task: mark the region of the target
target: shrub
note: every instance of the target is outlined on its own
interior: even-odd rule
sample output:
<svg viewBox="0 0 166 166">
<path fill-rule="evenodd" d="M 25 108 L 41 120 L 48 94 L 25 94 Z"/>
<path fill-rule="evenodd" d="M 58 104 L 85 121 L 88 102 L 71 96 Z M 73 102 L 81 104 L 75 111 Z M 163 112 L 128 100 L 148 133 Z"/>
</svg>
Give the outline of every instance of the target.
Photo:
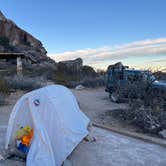
<svg viewBox="0 0 166 166">
<path fill-rule="evenodd" d="M 5 99 L 6 99 L 4 95 L 0 93 L 0 105 L 6 104 L 5 103 Z"/>
<path fill-rule="evenodd" d="M 59 72 L 56 72 L 54 80 L 54 82 L 58 84 L 67 85 L 67 84 L 70 80 L 70 78 L 66 78 L 68 77 L 63 73 Z"/>
<path fill-rule="evenodd" d="M 154 73 L 154 76 L 159 80 L 165 80 L 166 82 L 166 72 L 165 72 L 158 71 Z"/>
<path fill-rule="evenodd" d="M 129 105 L 129 109 L 122 110 L 120 109 L 112 112 L 112 115 L 119 118 L 119 119 L 124 120 L 138 127 L 144 131 L 153 134 L 158 134 L 160 130 L 166 129 L 166 92 L 159 89 L 155 91 L 151 86 L 145 82 L 141 81 L 139 82 L 135 82 L 127 84 L 125 88 L 119 89 L 119 93 L 122 99 L 125 98 Z"/>
<path fill-rule="evenodd" d="M 97 74 L 99 75 L 103 75 L 103 77 L 106 73 L 106 71 L 101 69 L 97 69 Z"/>
<path fill-rule="evenodd" d="M 25 65 L 23 69 L 23 73 L 25 76 L 32 77 L 41 76 L 45 79 L 48 79 L 53 80 L 53 79 L 55 75 L 56 70 L 56 66 L 54 65 L 44 65 L 46 66 L 39 65 L 35 64 L 37 65 L 32 64 L 30 65 Z"/>
<path fill-rule="evenodd" d="M 4 77 L 8 76 L 12 76 L 11 77 L 16 74 L 16 65 L 5 63 L 1 65 L 0 68 L 0 76 L 4 78 Z M 11 65 L 10 66 L 10 67 L 7 66 Z"/>
<path fill-rule="evenodd" d="M 8 47 L 9 45 L 9 39 L 6 37 L 0 37 L 0 45 L 5 46 L 3 47 Z"/>
<path fill-rule="evenodd" d="M 6 81 L 2 78 L 0 78 L 0 92 L 4 94 L 7 94 L 9 92 L 9 88 L 6 83 Z"/>
<path fill-rule="evenodd" d="M 9 39 L 6 37 L 0 37 L 0 45 L 4 47 L 5 49 L 5 51 L 14 51 L 15 48 L 9 44 Z"/>
<path fill-rule="evenodd" d="M 34 78 L 23 76 L 19 77 L 21 76 L 14 76 L 11 80 L 11 77 L 9 77 L 7 78 L 7 82 L 8 86 L 12 89 L 16 89 L 15 90 L 17 89 L 22 90 L 29 91 L 40 88 L 41 87 L 42 87 L 41 81 L 35 78 Z"/>
<path fill-rule="evenodd" d="M 4 104 L 6 100 L 6 98 L 9 94 L 9 88 L 6 83 L 6 81 L 2 78 L 0 78 L 0 105 Z"/>
<path fill-rule="evenodd" d="M 83 86 L 93 88 L 104 86 L 105 86 L 105 81 L 104 77 L 100 76 L 101 77 L 94 77 L 96 78 L 91 77 L 87 77 L 82 80 L 81 83 Z"/>
<path fill-rule="evenodd" d="M 93 68 L 89 66 L 86 65 L 82 67 L 81 72 L 82 77 L 97 77 L 97 74 Z"/>
<path fill-rule="evenodd" d="M 73 85 L 77 85 L 80 81 L 80 77 L 79 75 L 69 74 L 64 71 L 58 69 L 54 74 L 54 76 L 52 80 L 56 83 L 59 84 L 61 84 L 68 87 L 73 87 Z"/>
</svg>

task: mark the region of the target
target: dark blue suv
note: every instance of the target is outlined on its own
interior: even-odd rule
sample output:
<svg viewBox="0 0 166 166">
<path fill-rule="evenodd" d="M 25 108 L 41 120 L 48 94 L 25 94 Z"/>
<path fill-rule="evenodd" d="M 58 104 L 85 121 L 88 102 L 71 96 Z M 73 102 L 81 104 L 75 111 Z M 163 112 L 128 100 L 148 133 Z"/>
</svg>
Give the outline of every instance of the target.
<svg viewBox="0 0 166 166">
<path fill-rule="evenodd" d="M 120 97 L 120 91 L 124 90 L 130 84 L 137 84 L 139 87 L 139 83 L 146 85 L 146 89 L 150 90 L 151 91 L 164 91 L 161 93 L 166 93 L 166 82 L 156 80 L 155 76 L 149 71 L 145 70 L 140 70 L 128 69 L 128 67 L 124 67 L 121 63 L 120 66 L 113 65 L 110 67 L 108 67 L 107 74 L 107 80 L 106 87 L 105 91 L 109 93 L 110 99 L 115 102 L 118 102 Z M 125 92 L 124 93 L 125 95 Z"/>
</svg>

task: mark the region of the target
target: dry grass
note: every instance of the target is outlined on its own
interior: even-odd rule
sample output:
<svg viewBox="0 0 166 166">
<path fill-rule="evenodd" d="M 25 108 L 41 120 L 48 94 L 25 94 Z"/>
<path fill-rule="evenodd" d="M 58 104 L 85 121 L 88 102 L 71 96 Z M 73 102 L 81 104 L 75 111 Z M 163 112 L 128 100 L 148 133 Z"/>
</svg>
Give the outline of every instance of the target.
<svg viewBox="0 0 166 166">
<path fill-rule="evenodd" d="M 6 82 L 1 76 L 0 78 L 0 105 L 1 105 L 5 104 L 6 98 L 10 93 L 10 91 L 9 87 Z"/>
<path fill-rule="evenodd" d="M 40 79 L 39 81 L 38 78 L 34 78 L 25 76 L 21 76 L 21 77 L 16 75 L 12 77 L 12 80 L 11 77 L 6 78 L 6 82 L 9 88 L 11 89 L 18 90 L 31 91 L 42 87 Z"/>
<path fill-rule="evenodd" d="M 127 86 L 125 90 L 120 90 L 121 96 L 123 96 L 127 95 L 127 100 L 126 100 L 130 106 L 130 108 L 125 110 L 118 110 L 113 112 L 113 116 L 117 117 L 129 123 L 133 124 L 138 127 L 145 132 L 147 132 L 153 134 L 158 134 L 160 130 L 166 129 L 166 92 L 160 92 L 160 90 L 155 91 L 140 81 L 140 82 L 132 84 Z M 123 94 L 121 93 L 125 93 L 125 95 Z"/>
</svg>

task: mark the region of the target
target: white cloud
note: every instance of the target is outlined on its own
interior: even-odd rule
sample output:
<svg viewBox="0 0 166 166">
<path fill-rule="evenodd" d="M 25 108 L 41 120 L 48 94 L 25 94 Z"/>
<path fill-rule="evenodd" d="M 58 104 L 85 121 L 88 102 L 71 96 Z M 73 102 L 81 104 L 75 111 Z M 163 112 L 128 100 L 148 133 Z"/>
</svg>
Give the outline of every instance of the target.
<svg viewBox="0 0 166 166">
<path fill-rule="evenodd" d="M 140 41 L 129 43 L 121 45 L 114 47 L 104 47 L 93 49 L 89 49 L 91 48 L 86 49 L 71 51 L 63 52 L 65 53 L 52 54 L 48 55 L 57 61 L 59 61 L 73 59 L 80 57 L 84 60 L 84 64 L 90 64 L 94 66 L 96 66 L 107 61 L 114 60 L 120 60 L 131 57 L 140 56 L 140 57 L 152 55 L 166 54 L 166 38 L 160 38 L 156 39 L 151 39 Z"/>
<path fill-rule="evenodd" d="M 166 62 L 166 59 L 161 59 L 157 60 L 153 60 L 150 62 L 154 63 L 152 62 L 157 63 Z"/>
</svg>

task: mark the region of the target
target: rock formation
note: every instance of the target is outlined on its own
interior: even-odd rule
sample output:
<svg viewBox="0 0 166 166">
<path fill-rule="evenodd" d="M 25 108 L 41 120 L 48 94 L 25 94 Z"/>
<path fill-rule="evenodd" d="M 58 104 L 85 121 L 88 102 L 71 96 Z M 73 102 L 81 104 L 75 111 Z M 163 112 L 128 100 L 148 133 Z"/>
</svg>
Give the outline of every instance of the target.
<svg viewBox="0 0 166 166">
<path fill-rule="evenodd" d="M 82 73 L 82 77 L 97 77 L 98 76 L 96 72 L 91 66 L 86 65 L 81 67 L 83 68 L 81 69 Z"/>
<path fill-rule="evenodd" d="M 58 63 L 58 70 L 61 71 L 62 71 L 67 74 L 67 73 L 73 75 L 80 75 L 81 73 L 81 69 L 83 64 L 83 60 L 80 58 L 76 58 L 78 59 L 72 60 L 62 61 Z"/>
<path fill-rule="evenodd" d="M 43 61 L 51 61 L 50 58 L 48 58 L 46 54 L 47 52 L 40 41 L 34 37 L 30 34 L 20 28 L 12 21 L 8 19 L 3 15 L 1 11 L 0 12 L 0 52 L 13 52 L 24 53 L 26 57 L 30 58 L 33 61 L 39 63 Z"/>
<path fill-rule="evenodd" d="M 125 68 L 128 68 L 128 66 L 123 66 L 122 62 L 118 62 L 112 65 L 109 65 L 107 69 L 108 72 L 110 69 L 114 69 L 121 70 Z"/>
<path fill-rule="evenodd" d="M 84 67 L 83 64 L 83 60 L 80 58 L 78 58 L 74 60 L 60 61 L 58 64 L 58 69 L 59 71 L 63 71 L 65 73 L 63 74 L 68 74 L 78 76 L 81 78 L 86 77 L 96 77 L 97 75 L 97 74 L 93 68 L 89 66 L 85 65 Z"/>
</svg>

